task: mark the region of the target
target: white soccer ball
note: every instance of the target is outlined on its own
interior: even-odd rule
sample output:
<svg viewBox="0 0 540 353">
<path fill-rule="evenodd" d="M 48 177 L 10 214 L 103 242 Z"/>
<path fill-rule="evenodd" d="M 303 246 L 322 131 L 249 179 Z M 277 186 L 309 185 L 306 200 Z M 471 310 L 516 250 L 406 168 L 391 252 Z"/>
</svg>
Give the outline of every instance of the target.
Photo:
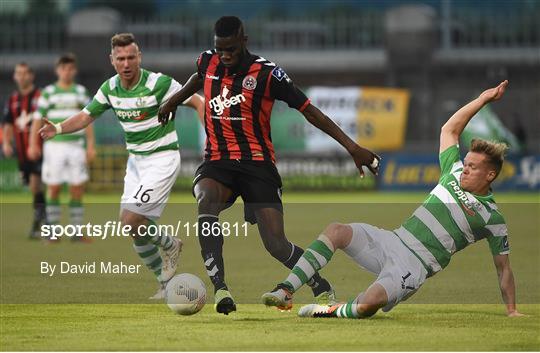
<svg viewBox="0 0 540 353">
<path fill-rule="evenodd" d="M 202 280 L 193 274 L 185 273 L 174 276 L 167 284 L 165 290 L 166 303 L 171 310 L 181 315 L 193 315 L 202 309 L 206 301 L 206 287 Z"/>
</svg>

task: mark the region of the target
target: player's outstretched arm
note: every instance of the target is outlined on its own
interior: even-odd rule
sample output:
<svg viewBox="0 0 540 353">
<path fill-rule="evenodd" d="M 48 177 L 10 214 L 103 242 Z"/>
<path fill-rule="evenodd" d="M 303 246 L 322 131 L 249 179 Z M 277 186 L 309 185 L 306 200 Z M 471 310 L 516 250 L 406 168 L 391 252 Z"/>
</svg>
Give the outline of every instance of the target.
<svg viewBox="0 0 540 353">
<path fill-rule="evenodd" d="M 203 86 L 203 79 L 199 76 L 197 72 L 191 76 L 183 87 L 163 104 L 160 108 L 158 114 L 158 121 L 163 125 L 167 124 L 169 120 L 173 120 L 178 105 L 182 104 L 187 99 L 200 90 Z"/>
<path fill-rule="evenodd" d="M 55 124 L 51 123 L 48 119 L 42 119 L 45 124 L 39 131 L 41 137 L 45 140 L 50 139 L 58 134 L 67 133 L 71 133 L 83 129 L 93 122 L 94 118 L 88 114 L 83 111 L 81 111 L 61 123 Z"/>
<path fill-rule="evenodd" d="M 493 101 L 499 100 L 502 96 L 508 84 L 508 80 L 505 80 L 495 87 L 487 90 L 482 93 L 475 99 L 464 106 L 451 116 L 451 118 L 445 123 L 441 129 L 440 142 L 440 148 L 439 152 L 442 152 L 448 148 L 458 143 L 461 134 L 468 123 L 475 114 L 485 105 Z"/>
<path fill-rule="evenodd" d="M 499 283 L 499 285 L 504 303 L 506 304 L 507 310 L 507 315 L 510 317 L 525 316 L 518 312 L 516 307 L 515 296 L 515 285 L 514 278 L 512 270 L 510 266 L 509 256 L 506 254 L 502 255 L 494 255 L 494 262 L 497 272 Z"/>
<path fill-rule="evenodd" d="M 333 138 L 345 148 L 351 155 L 356 165 L 360 172 L 361 177 L 365 176 L 362 167 L 362 166 L 366 166 L 375 176 L 378 172 L 380 157 L 374 153 L 358 145 L 348 136 L 327 116 L 316 107 L 311 104 L 310 103 L 302 113 L 309 122 Z"/>
</svg>

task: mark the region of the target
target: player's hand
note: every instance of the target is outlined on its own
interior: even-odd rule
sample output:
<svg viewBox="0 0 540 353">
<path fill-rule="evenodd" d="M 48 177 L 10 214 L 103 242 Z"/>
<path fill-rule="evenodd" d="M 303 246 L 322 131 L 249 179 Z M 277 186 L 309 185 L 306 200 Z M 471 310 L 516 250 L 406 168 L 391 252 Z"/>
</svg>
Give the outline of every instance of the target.
<svg viewBox="0 0 540 353">
<path fill-rule="evenodd" d="M 510 312 L 506 315 L 509 317 L 523 317 L 527 316 L 527 315 L 520 313 L 516 310 Z"/>
<path fill-rule="evenodd" d="M 45 124 L 39 131 L 40 135 L 43 140 L 47 140 L 52 138 L 57 134 L 56 129 L 53 123 L 51 123 L 48 119 L 44 118 L 43 117 L 43 121 Z"/>
<path fill-rule="evenodd" d="M 167 102 L 161 106 L 158 112 L 158 120 L 162 125 L 166 125 L 169 121 L 171 121 L 175 119 L 176 109 L 176 107 L 170 107 L 168 103 L 170 102 Z"/>
<path fill-rule="evenodd" d="M 28 147 L 27 153 L 28 159 L 32 161 L 34 161 L 38 160 L 41 154 L 41 151 L 39 147 L 32 144 Z"/>
<path fill-rule="evenodd" d="M 378 175 L 379 168 L 381 157 L 374 153 L 360 146 L 356 145 L 355 149 L 350 153 L 359 171 L 362 178 L 364 177 L 364 172 L 362 167 L 365 166 L 375 175 Z"/>
<path fill-rule="evenodd" d="M 11 157 L 13 154 L 13 148 L 11 144 L 12 143 L 6 142 L 5 141 L 2 145 L 2 147 L 3 153 L 5 157 Z"/>
<path fill-rule="evenodd" d="M 93 162 L 96 156 L 96 151 L 94 146 L 90 145 L 88 145 L 86 151 L 87 163 L 89 163 Z"/>
<path fill-rule="evenodd" d="M 499 100 L 503 95 L 508 84 L 508 80 L 506 80 L 502 82 L 496 87 L 486 90 L 480 94 L 479 98 L 486 104 L 490 102 Z"/>
</svg>

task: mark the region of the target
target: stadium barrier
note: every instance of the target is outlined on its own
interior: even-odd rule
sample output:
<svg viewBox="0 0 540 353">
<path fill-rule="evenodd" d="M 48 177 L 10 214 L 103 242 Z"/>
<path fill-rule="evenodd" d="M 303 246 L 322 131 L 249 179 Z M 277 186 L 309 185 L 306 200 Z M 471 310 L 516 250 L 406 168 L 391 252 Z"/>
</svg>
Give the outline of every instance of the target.
<svg viewBox="0 0 540 353">
<path fill-rule="evenodd" d="M 440 173 L 439 163 L 437 154 L 412 154 L 397 153 L 393 154 L 385 154 L 381 169 L 379 184 L 380 189 L 400 191 L 427 190 L 436 186 Z M 500 174 L 497 179 L 493 184 L 493 190 L 498 191 L 540 191 L 540 155 L 522 155 L 524 156 L 511 155 L 506 159 Z"/>
</svg>

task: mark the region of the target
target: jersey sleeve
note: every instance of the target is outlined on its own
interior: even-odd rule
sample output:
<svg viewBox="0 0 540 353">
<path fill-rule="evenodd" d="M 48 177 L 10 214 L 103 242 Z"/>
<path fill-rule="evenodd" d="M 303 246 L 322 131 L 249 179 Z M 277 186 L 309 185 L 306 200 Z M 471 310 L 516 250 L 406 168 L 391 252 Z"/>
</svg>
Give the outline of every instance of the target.
<svg viewBox="0 0 540 353">
<path fill-rule="evenodd" d="M 454 172 L 463 167 L 463 163 L 460 159 L 459 150 L 459 145 L 455 145 L 451 146 L 439 154 L 439 160 L 441 172 L 441 176 L 443 176 Z"/>
<path fill-rule="evenodd" d="M 270 93 L 273 98 L 284 101 L 290 107 L 302 112 L 305 108 L 309 105 L 310 101 L 302 91 L 296 87 L 292 81 L 282 68 L 277 66 L 271 71 Z"/>
<path fill-rule="evenodd" d="M 495 213 L 488 222 L 488 223 L 485 227 L 489 230 L 488 234 L 486 238 L 488 242 L 492 255 L 501 255 L 508 254 L 510 251 L 507 226 L 505 222 L 503 217 L 499 214 Z"/>
<path fill-rule="evenodd" d="M 182 88 L 182 84 L 171 78 L 169 87 L 168 88 L 160 103 L 166 102 L 167 101 Z M 189 99 L 190 98 L 186 99 L 189 100 Z M 184 101 L 183 104 L 185 103 Z"/>
<path fill-rule="evenodd" d="M 37 107 L 34 113 L 33 114 L 33 118 L 37 120 L 39 120 L 47 117 L 49 108 L 50 107 L 49 98 L 49 94 L 45 88 L 37 100 Z"/>
<path fill-rule="evenodd" d="M 212 50 L 208 50 L 206 51 L 201 53 L 198 57 L 196 61 L 197 69 L 197 73 L 199 78 L 204 79 L 210 60 L 213 55 L 214 54 Z"/>
<path fill-rule="evenodd" d="M 107 110 L 111 108 L 111 106 L 106 95 L 105 96 L 104 90 L 108 83 L 108 80 L 100 87 L 94 96 L 91 102 L 86 105 L 82 111 L 96 119 L 98 117 L 102 114 Z"/>
<path fill-rule="evenodd" d="M 14 119 L 10 108 L 9 106 L 10 102 L 10 99 L 9 99 L 5 102 L 3 110 L 2 123 L 14 124 L 13 123 Z"/>
</svg>

